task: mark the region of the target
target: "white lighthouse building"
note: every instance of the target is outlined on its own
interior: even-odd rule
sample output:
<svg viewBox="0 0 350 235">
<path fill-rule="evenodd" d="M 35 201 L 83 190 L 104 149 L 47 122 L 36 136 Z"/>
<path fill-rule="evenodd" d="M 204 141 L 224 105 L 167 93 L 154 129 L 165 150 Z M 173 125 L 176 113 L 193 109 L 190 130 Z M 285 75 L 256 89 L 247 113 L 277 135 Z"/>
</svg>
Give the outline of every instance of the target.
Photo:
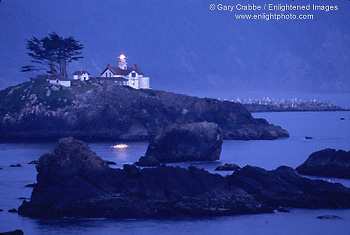
<svg viewBox="0 0 350 235">
<path fill-rule="evenodd" d="M 150 89 L 149 77 L 145 77 L 142 71 L 138 68 L 136 64 L 135 63 L 133 67 L 128 67 L 127 64 L 127 60 L 126 56 L 122 53 L 118 58 L 118 67 L 111 67 L 109 63 L 106 68 L 101 74 L 102 78 L 108 79 L 109 80 L 113 80 L 119 84 L 122 85 L 127 85 L 133 88 L 138 89 Z"/>
</svg>

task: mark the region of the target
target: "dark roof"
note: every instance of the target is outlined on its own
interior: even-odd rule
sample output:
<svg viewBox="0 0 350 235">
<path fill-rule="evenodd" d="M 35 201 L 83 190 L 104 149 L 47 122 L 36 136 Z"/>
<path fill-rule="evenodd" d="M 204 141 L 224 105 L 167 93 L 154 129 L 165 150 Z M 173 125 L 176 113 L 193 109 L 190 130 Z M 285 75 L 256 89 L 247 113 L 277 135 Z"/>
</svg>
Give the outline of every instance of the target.
<svg viewBox="0 0 350 235">
<path fill-rule="evenodd" d="M 128 79 L 121 77 L 93 77 L 89 79 L 92 80 L 99 80 L 114 81 L 128 81 Z"/>
<path fill-rule="evenodd" d="M 87 73 L 89 76 L 90 74 L 86 71 L 76 71 L 72 74 L 75 75 L 81 75 Z"/>
<path fill-rule="evenodd" d="M 66 81 L 70 81 L 72 80 L 63 77 L 59 75 L 38 75 L 34 78 L 37 79 L 44 79 L 55 80 Z"/>
<path fill-rule="evenodd" d="M 102 74 L 108 69 L 110 69 L 113 74 L 116 75 L 128 75 L 132 72 L 134 71 L 140 75 L 144 75 L 142 71 L 136 66 L 134 67 L 129 67 L 125 70 L 122 69 L 118 67 L 108 67 L 100 74 Z"/>
</svg>

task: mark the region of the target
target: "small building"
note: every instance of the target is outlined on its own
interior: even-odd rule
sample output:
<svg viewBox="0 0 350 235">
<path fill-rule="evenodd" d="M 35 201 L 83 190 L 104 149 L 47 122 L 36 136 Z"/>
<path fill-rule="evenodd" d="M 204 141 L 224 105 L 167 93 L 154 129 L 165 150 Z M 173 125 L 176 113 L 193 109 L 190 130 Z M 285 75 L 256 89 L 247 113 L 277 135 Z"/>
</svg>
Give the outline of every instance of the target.
<svg viewBox="0 0 350 235">
<path fill-rule="evenodd" d="M 70 80 L 59 75 L 37 75 L 35 79 L 45 79 L 51 84 L 56 84 L 61 85 L 66 87 L 70 87 L 71 85 L 71 80 Z"/>
<path fill-rule="evenodd" d="M 89 80 L 89 76 L 90 74 L 86 71 L 75 71 L 73 74 L 73 80 L 76 80 L 85 81 Z"/>
<path fill-rule="evenodd" d="M 133 67 L 128 67 L 127 64 L 126 56 L 122 53 L 118 58 L 118 67 L 113 67 L 109 64 L 108 63 L 107 67 L 101 74 L 102 79 L 106 80 L 110 80 L 115 79 L 115 83 L 116 82 L 121 85 L 126 85 L 136 89 L 150 89 L 149 77 L 144 77 L 144 75 L 142 71 L 138 68 L 136 64 L 135 63 Z"/>
</svg>

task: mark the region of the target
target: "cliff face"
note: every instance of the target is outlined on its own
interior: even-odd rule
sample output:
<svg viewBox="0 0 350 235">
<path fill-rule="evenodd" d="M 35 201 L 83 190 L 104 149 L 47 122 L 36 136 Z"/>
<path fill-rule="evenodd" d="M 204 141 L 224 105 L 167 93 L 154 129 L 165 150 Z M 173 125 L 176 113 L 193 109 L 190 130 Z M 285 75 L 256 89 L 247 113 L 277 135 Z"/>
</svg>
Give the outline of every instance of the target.
<svg viewBox="0 0 350 235">
<path fill-rule="evenodd" d="M 161 91 L 151 90 L 137 90 L 112 84 L 100 83 L 91 83 L 81 87 L 66 88 L 49 84 L 45 81 L 37 81 L 33 82 L 27 82 L 14 87 L 10 87 L 0 92 L 0 139 L 55 139 L 66 136 L 73 136 L 81 139 L 110 140 L 139 140 L 148 139 L 154 136 L 169 125 L 207 121 L 215 123 L 221 128 L 223 139 L 273 139 L 289 136 L 287 132 L 281 128 L 270 124 L 264 119 L 255 119 L 242 105 L 230 102 L 213 99 L 201 98 Z"/>
</svg>

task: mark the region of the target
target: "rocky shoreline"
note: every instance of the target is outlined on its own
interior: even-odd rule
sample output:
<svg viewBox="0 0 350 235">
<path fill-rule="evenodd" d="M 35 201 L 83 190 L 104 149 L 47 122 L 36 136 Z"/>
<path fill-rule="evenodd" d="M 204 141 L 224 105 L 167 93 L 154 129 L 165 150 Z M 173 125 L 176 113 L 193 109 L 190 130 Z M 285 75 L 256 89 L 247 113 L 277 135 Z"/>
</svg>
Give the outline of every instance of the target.
<svg viewBox="0 0 350 235">
<path fill-rule="evenodd" d="M 263 119 L 255 118 L 240 104 L 227 101 L 220 101 L 216 99 L 201 98 L 155 90 L 136 90 L 129 87 L 123 87 L 112 83 L 92 82 L 82 87 L 67 88 L 53 85 L 41 80 L 34 80 L 0 91 L 0 140 L 39 140 L 43 141 L 56 140 L 63 137 L 72 136 L 79 139 L 88 140 L 149 140 L 153 138 L 160 132 L 170 126 L 175 124 L 179 125 L 206 121 L 217 124 L 221 130 L 223 139 L 239 139 L 243 140 L 274 139 L 288 137 L 288 132 L 280 127 L 272 125 Z"/>
<path fill-rule="evenodd" d="M 60 139 L 58 146 L 41 157 L 37 165 L 37 183 L 34 188 L 29 202 L 24 201 L 17 211 L 20 215 L 36 218 L 77 217 L 112 218 L 147 218 L 188 215 L 193 216 L 213 216 L 247 214 L 266 213 L 271 212 L 282 207 L 309 208 L 350 208 L 350 190 L 342 185 L 323 181 L 304 178 L 291 168 L 282 166 L 271 172 L 258 167 L 246 166 L 226 177 L 216 174 L 212 174 L 204 170 L 192 166 L 187 169 L 162 165 L 154 168 L 139 168 L 134 165 L 124 165 L 123 169 L 112 169 L 84 143 L 70 138 Z"/>
</svg>

